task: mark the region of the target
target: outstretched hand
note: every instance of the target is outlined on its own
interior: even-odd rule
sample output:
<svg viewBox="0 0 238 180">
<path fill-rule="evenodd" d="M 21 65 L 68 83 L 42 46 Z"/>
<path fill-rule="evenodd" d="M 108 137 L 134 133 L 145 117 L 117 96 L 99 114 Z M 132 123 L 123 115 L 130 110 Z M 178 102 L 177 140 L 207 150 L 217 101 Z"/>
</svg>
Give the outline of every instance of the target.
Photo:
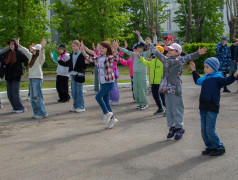
<svg viewBox="0 0 238 180">
<path fill-rule="evenodd" d="M 137 30 L 135 31 L 138 36 L 140 36 L 140 32 Z"/>
<path fill-rule="evenodd" d="M 196 71 L 196 66 L 194 62 L 192 61 L 190 61 L 189 65 L 192 71 Z"/>
<path fill-rule="evenodd" d="M 147 44 L 152 43 L 151 39 L 147 38 L 145 41 L 145 45 L 149 45 Z"/>
<path fill-rule="evenodd" d="M 83 42 L 84 41 L 81 41 L 80 46 L 80 50 L 83 54 L 84 52 L 85 46 Z"/>
<path fill-rule="evenodd" d="M 238 70 L 234 73 L 234 77 L 237 77 L 238 75 Z"/>
<path fill-rule="evenodd" d="M 20 38 L 19 36 L 16 41 L 16 43 L 19 49 L 21 47 L 20 42 L 19 44 Z"/>
<path fill-rule="evenodd" d="M 46 43 L 46 41 L 44 37 L 43 36 L 41 43 L 40 43 L 43 49 L 45 47 Z"/>
<path fill-rule="evenodd" d="M 202 55 L 207 53 L 207 48 L 205 47 L 204 46 L 201 50 L 199 46 L 198 52 L 201 56 Z"/>
<path fill-rule="evenodd" d="M 137 58 L 140 58 L 140 55 L 138 51 L 135 51 L 135 54 Z"/>
<path fill-rule="evenodd" d="M 128 45 L 127 41 L 124 42 L 125 46 L 125 50 L 128 46 Z"/>
<path fill-rule="evenodd" d="M 116 50 L 119 48 L 119 44 L 118 40 L 114 40 L 112 45 L 115 51 Z"/>
</svg>

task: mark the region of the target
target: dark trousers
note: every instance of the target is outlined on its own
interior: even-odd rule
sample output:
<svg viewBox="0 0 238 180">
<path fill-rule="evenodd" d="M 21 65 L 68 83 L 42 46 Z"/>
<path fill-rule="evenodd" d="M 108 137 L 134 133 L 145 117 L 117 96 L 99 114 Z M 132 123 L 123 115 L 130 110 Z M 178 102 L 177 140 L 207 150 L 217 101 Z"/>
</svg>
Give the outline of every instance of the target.
<svg viewBox="0 0 238 180">
<path fill-rule="evenodd" d="M 162 104 L 163 104 L 164 107 L 166 107 L 165 101 L 165 97 L 164 94 L 160 93 L 159 94 L 159 89 L 160 85 L 158 84 L 152 84 L 152 86 L 151 84 L 152 94 L 157 106 L 158 106 L 158 109 L 163 109 Z M 162 103 L 161 102 L 162 100 Z"/>
<path fill-rule="evenodd" d="M 66 101 L 70 99 L 69 92 L 68 94 L 69 85 L 68 87 L 69 77 L 65 76 L 63 76 L 57 75 L 56 82 L 56 87 L 60 100 Z"/>
<path fill-rule="evenodd" d="M 133 91 L 133 75 L 131 78 L 131 83 L 132 91 L 133 99 L 135 100 L 134 94 Z"/>
<path fill-rule="evenodd" d="M 222 72 L 223 76 L 226 77 L 227 73 L 228 72 Z M 227 90 L 228 89 L 227 86 L 224 86 L 224 90 Z"/>
<path fill-rule="evenodd" d="M 7 81 L 7 92 L 8 98 L 13 108 L 13 110 L 24 110 L 25 107 L 22 105 L 22 101 L 20 95 L 20 81 Z"/>
</svg>

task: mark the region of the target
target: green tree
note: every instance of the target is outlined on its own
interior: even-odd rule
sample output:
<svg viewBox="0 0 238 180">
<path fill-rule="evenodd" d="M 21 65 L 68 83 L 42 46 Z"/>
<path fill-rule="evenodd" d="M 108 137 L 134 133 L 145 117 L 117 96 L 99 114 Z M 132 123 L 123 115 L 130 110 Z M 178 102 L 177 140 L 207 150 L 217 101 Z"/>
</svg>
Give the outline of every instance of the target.
<svg viewBox="0 0 238 180">
<path fill-rule="evenodd" d="M 219 41 L 224 32 L 224 23 L 222 22 L 223 14 L 219 12 L 219 7 L 224 3 L 223 0 L 193 0 L 191 1 L 192 9 L 192 25 L 190 29 L 190 42 L 215 42 Z M 175 21 L 178 25 L 180 29 L 179 34 L 178 32 L 179 36 L 182 40 L 185 40 L 186 34 L 186 14 L 183 12 L 188 11 L 188 1 L 181 0 L 177 0 L 177 2 L 181 5 L 178 11 L 176 11 L 177 16 L 174 19 L 174 23 Z"/>
<path fill-rule="evenodd" d="M 5 46 L 7 41 L 12 38 L 21 37 L 21 41 L 23 45 L 28 45 L 34 42 L 40 42 L 42 37 L 49 38 L 49 33 L 47 32 L 48 26 L 47 28 L 48 23 L 47 16 L 47 5 L 45 1 L 39 0 L 5 0 L 0 2 L 0 40 L 1 38 L 0 45 Z"/>
</svg>

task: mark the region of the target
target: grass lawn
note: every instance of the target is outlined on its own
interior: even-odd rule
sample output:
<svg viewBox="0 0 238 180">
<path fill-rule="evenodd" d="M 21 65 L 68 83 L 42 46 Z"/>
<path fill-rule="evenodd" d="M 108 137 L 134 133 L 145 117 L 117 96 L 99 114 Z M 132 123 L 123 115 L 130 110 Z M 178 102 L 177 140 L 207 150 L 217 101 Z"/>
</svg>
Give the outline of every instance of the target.
<svg viewBox="0 0 238 180">
<path fill-rule="evenodd" d="M 42 89 L 49 88 L 56 88 L 56 81 L 43 81 Z M 28 90 L 29 88 L 29 82 L 21 82 L 20 85 L 20 89 L 23 90 Z M 0 92 L 6 91 L 6 82 L 0 82 Z M 86 79 L 86 83 L 85 81 L 84 85 L 93 85 L 94 83 L 94 79 Z M 132 81 L 129 80 L 119 80 L 118 78 L 118 83 L 128 83 Z M 70 84 L 71 82 L 69 82 L 69 86 L 71 86 L 71 84 Z"/>
</svg>

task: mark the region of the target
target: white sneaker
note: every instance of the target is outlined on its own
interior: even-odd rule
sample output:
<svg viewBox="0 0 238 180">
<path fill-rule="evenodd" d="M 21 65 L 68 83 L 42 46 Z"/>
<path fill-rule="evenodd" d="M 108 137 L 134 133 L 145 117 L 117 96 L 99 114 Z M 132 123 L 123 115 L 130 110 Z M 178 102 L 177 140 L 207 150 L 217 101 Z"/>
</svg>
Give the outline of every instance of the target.
<svg viewBox="0 0 238 180">
<path fill-rule="evenodd" d="M 113 126 L 114 128 L 114 126 L 118 121 L 118 120 L 114 118 L 112 119 L 111 119 L 109 123 L 106 125 L 108 129 L 111 129 Z"/>
<path fill-rule="evenodd" d="M 16 115 L 17 114 L 22 113 L 25 111 L 23 110 L 15 110 Z"/>
<path fill-rule="evenodd" d="M 12 113 L 16 113 L 16 110 L 12 110 Z"/>
<path fill-rule="evenodd" d="M 33 117 L 36 119 L 43 119 L 45 117 L 37 115 Z"/>
<path fill-rule="evenodd" d="M 2 106 L 4 105 L 0 104 L 0 109 L 4 107 Z"/>
<path fill-rule="evenodd" d="M 139 105 L 135 108 L 137 109 L 141 109 L 141 105 Z"/>
<path fill-rule="evenodd" d="M 70 111 L 71 112 L 76 112 L 76 108 L 72 107 Z"/>
<path fill-rule="evenodd" d="M 116 105 L 119 103 L 115 101 L 111 101 L 111 105 L 115 106 Z"/>
<path fill-rule="evenodd" d="M 104 115 L 103 123 L 105 124 L 109 123 L 109 122 L 111 119 L 113 115 L 112 111 L 111 113 L 110 111 L 109 113 Z"/>
<path fill-rule="evenodd" d="M 143 110 L 149 107 L 147 106 L 149 105 L 141 105 L 140 109 Z"/>
<path fill-rule="evenodd" d="M 29 97 L 28 95 L 26 100 L 30 100 L 30 95 Z"/>
<path fill-rule="evenodd" d="M 48 114 L 46 113 L 47 114 L 43 116 L 44 118 L 48 117 Z"/>
<path fill-rule="evenodd" d="M 81 112 L 85 112 L 85 109 L 83 109 L 77 108 L 75 111 L 75 112 L 80 113 Z"/>
</svg>

